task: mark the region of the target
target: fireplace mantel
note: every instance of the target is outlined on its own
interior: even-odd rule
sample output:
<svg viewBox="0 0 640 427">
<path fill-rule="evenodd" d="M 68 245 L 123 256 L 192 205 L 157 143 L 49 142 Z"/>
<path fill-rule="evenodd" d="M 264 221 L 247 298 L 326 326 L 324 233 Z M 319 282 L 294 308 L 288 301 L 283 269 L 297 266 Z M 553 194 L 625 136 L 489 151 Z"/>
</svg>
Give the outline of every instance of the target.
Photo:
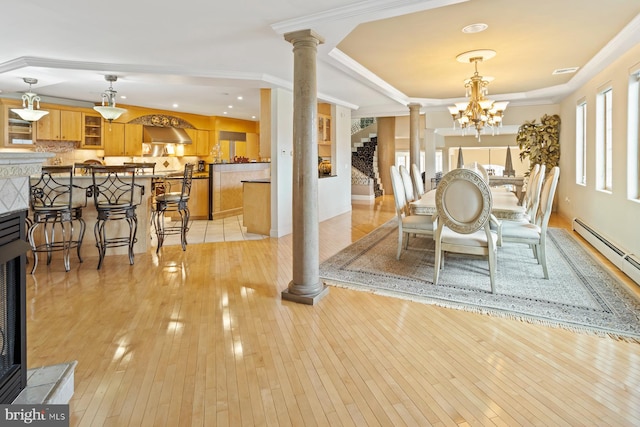
<svg viewBox="0 0 640 427">
<path fill-rule="evenodd" d="M 0 151 L 0 215 L 4 214 L 28 209 L 29 205 L 29 177 L 32 175 L 40 175 L 42 164 L 48 159 L 54 157 L 55 153 L 39 152 L 4 152 Z"/>
</svg>

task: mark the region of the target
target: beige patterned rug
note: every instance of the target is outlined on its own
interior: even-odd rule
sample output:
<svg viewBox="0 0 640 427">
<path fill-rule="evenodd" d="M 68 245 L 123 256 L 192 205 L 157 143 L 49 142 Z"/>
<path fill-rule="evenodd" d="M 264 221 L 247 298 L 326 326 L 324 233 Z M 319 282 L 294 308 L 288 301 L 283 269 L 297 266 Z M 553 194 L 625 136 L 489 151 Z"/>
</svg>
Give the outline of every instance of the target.
<svg viewBox="0 0 640 427">
<path fill-rule="evenodd" d="M 434 242 L 428 237 L 411 237 L 409 251 L 404 251 L 400 261 L 396 260 L 397 242 L 397 221 L 392 220 L 321 264 L 320 275 L 329 285 L 346 287 L 394 297 L 497 316 L 508 317 L 633 341 L 640 342 L 640 301 L 622 284 L 602 267 L 565 229 L 549 229 L 547 237 L 547 261 L 550 279 L 544 279 L 542 268 L 536 261 L 527 245 L 506 243 L 498 251 L 498 263 L 495 294 L 491 294 L 487 259 L 467 255 L 447 254 L 438 285 L 433 285 Z"/>
</svg>

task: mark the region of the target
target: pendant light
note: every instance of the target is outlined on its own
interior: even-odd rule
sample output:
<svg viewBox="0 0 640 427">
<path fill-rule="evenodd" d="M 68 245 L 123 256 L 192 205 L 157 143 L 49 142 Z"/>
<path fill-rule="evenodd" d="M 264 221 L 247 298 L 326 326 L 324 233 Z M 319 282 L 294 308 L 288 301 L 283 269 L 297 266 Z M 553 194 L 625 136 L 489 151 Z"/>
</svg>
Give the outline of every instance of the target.
<svg viewBox="0 0 640 427">
<path fill-rule="evenodd" d="M 112 84 L 113 82 L 117 81 L 117 76 L 113 75 L 105 75 L 105 80 L 109 82 L 109 87 L 102 95 L 102 106 L 95 106 L 94 109 L 102 115 L 102 117 L 110 122 L 120 117 L 127 110 L 122 108 L 116 107 L 116 102 L 115 100 L 117 92 L 113 89 Z"/>
<path fill-rule="evenodd" d="M 24 120 L 32 122 L 38 121 L 41 118 L 48 114 L 49 112 L 44 110 L 40 110 L 40 97 L 31 91 L 31 84 L 37 84 L 37 79 L 33 78 L 23 78 L 25 83 L 29 84 L 29 90 L 22 95 L 23 107 L 22 109 L 11 109 L 11 111 L 19 115 Z M 34 109 L 34 104 L 36 104 L 36 109 Z"/>
</svg>

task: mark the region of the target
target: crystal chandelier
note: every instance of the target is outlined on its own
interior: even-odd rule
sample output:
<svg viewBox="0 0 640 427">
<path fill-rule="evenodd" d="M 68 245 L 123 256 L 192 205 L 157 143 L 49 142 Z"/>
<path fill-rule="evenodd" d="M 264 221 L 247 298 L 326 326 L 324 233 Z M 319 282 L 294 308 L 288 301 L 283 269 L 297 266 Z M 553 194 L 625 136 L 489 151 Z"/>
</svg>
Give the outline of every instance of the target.
<svg viewBox="0 0 640 427">
<path fill-rule="evenodd" d="M 29 90 L 22 95 L 23 107 L 22 109 L 11 109 L 11 111 L 19 115 L 24 120 L 32 122 L 36 121 L 48 114 L 48 111 L 40 110 L 40 97 L 31 91 L 31 84 L 37 84 L 38 80 L 34 78 L 23 78 L 25 83 L 29 84 Z M 35 104 L 37 109 L 33 109 Z"/>
<path fill-rule="evenodd" d="M 103 118 L 111 122 L 119 117 L 127 110 L 116 106 L 116 102 L 115 100 L 117 92 L 113 89 L 112 84 L 113 82 L 117 81 L 117 76 L 113 75 L 105 75 L 105 80 L 109 82 L 109 87 L 102 95 L 102 106 L 95 106 L 94 109 L 101 114 Z"/>
<path fill-rule="evenodd" d="M 469 98 L 469 102 L 460 102 L 448 108 L 454 120 L 454 129 L 457 122 L 464 134 L 467 128 L 474 128 L 476 137 L 480 142 L 480 135 L 488 127 L 494 131 L 501 126 L 503 115 L 509 101 L 496 102 L 487 98 L 490 79 L 479 75 L 478 70 L 478 62 L 490 59 L 495 55 L 495 51 L 491 50 L 476 50 L 460 54 L 455 58 L 460 62 L 474 62 L 475 70 L 474 75 L 465 81 L 465 86 L 466 92 L 465 96 Z"/>
</svg>

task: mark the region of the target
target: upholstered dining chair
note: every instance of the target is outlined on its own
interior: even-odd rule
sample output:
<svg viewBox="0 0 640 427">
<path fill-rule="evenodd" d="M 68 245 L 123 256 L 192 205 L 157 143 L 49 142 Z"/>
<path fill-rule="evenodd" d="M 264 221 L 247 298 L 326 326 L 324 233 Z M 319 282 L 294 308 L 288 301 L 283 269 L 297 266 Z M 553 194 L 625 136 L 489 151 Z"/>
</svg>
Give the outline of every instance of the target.
<svg viewBox="0 0 640 427">
<path fill-rule="evenodd" d="M 404 165 L 400 165 L 398 169 L 401 177 L 401 181 L 405 191 L 405 198 L 407 204 L 418 199 L 420 197 L 415 195 L 414 189 L 414 185 L 409 172 Z"/>
<path fill-rule="evenodd" d="M 546 172 L 546 165 L 540 165 L 536 164 L 530 180 L 530 185 L 527 186 L 527 193 L 528 197 L 525 198 L 524 204 L 526 211 L 525 215 L 526 219 L 529 223 L 535 223 L 537 214 L 538 214 L 541 191 Z"/>
<path fill-rule="evenodd" d="M 491 288 L 491 292 L 495 293 L 495 273 L 497 266 L 497 234 L 492 232 L 489 225 L 492 203 L 492 195 L 488 184 L 479 174 L 472 170 L 462 168 L 451 171 L 444 175 L 436 190 L 437 224 L 435 239 L 434 285 L 437 285 L 441 269 L 444 269 L 444 252 L 450 252 L 486 256 L 488 260 Z"/>
<path fill-rule="evenodd" d="M 546 235 L 549 219 L 552 209 L 553 201 L 560 173 L 560 170 L 557 166 L 552 168 L 545 180 L 541 191 L 539 208 L 536 223 L 524 223 L 504 221 L 501 230 L 503 243 L 510 242 L 529 244 L 533 249 L 534 256 L 542 266 L 545 280 L 549 278 L 548 270 L 546 262 Z"/>
<path fill-rule="evenodd" d="M 487 171 L 482 165 L 477 162 L 473 162 L 473 163 L 466 164 L 462 167 L 465 169 L 473 170 L 474 171 L 481 175 L 484 180 L 488 183 L 489 181 L 489 175 Z"/>
<path fill-rule="evenodd" d="M 417 200 L 425 193 L 423 178 L 416 164 L 411 164 L 411 176 L 414 188 L 414 192 Z"/>
<path fill-rule="evenodd" d="M 400 260 L 403 245 L 403 241 L 406 235 L 405 249 L 408 249 L 410 234 L 418 234 L 432 236 L 434 235 L 435 225 L 434 218 L 430 215 L 406 215 L 407 210 L 407 205 L 404 186 L 401 176 L 396 166 L 391 165 L 391 178 L 394 195 L 398 225 L 398 246 L 396 259 Z"/>
</svg>

